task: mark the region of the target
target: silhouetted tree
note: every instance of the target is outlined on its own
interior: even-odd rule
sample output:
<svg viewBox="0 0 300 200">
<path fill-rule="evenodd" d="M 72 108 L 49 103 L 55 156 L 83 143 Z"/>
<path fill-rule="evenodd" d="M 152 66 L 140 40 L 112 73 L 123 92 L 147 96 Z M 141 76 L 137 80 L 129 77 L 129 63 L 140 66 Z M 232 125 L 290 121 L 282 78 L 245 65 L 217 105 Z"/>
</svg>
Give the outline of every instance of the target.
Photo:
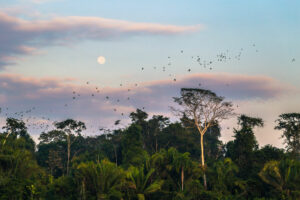
<svg viewBox="0 0 300 200">
<path fill-rule="evenodd" d="M 193 119 L 187 121 L 192 123 L 197 129 L 200 135 L 201 155 L 201 164 L 204 169 L 205 164 L 204 153 L 204 146 L 203 137 L 206 132 L 208 128 L 214 126 L 216 122 L 221 120 L 226 119 L 233 114 L 232 103 L 228 102 L 224 102 L 224 97 L 217 96 L 215 93 L 209 90 L 193 88 L 181 88 L 181 97 L 174 97 L 174 101 L 180 105 L 182 109 L 171 108 L 174 111 L 182 117 L 186 117 L 188 119 Z M 205 188 L 207 188 L 206 178 L 205 173 L 203 178 Z"/>
<path fill-rule="evenodd" d="M 229 142 L 227 145 L 227 156 L 232 158 L 233 161 L 237 163 L 240 169 L 240 173 L 243 177 L 248 176 L 251 174 L 251 167 L 253 163 L 254 155 L 254 151 L 258 149 L 258 144 L 255 137 L 253 130 L 254 127 L 259 126 L 257 127 L 262 127 L 264 123 L 263 122 L 261 118 L 255 118 L 249 117 L 245 115 L 242 115 L 238 117 L 238 125 L 240 126 L 240 130 L 234 129 L 235 136 L 234 134 L 235 139 L 233 142 Z"/>
<path fill-rule="evenodd" d="M 125 131 L 124 135 L 121 142 L 122 148 L 122 164 L 128 167 L 131 165 L 134 166 L 141 166 L 144 162 L 147 156 L 147 152 L 143 149 L 141 130 L 141 128 L 139 125 L 133 124 L 126 130 Z"/>
<path fill-rule="evenodd" d="M 276 125 L 275 129 L 282 130 L 284 131 L 282 135 L 282 137 L 283 139 L 284 137 L 287 150 L 291 152 L 293 156 L 299 155 L 300 151 L 300 113 L 285 113 L 287 114 L 282 114 L 278 117 L 280 118 L 276 120 L 277 124 L 277 127 Z"/>
<path fill-rule="evenodd" d="M 7 118 L 6 121 L 6 125 L 2 128 L 5 129 L 5 132 L 1 134 L 5 137 L 4 138 L 2 142 L 2 145 L 5 145 L 6 141 L 11 139 L 12 141 L 19 137 L 24 139 L 27 142 L 23 143 L 25 146 L 25 148 L 33 152 L 35 151 L 35 143 L 32 139 L 30 135 L 28 134 L 26 125 L 25 124 L 22 120 L 20 120 L 13 118 Z"/>
<path fill-rule="evenodd" d="M 67 174 L 69 174 L 69 166 L 70 160 L 71 146 L 74 142 L 76 138 L 76 136 L 80 136 L 81 132 L 86 129 L 86 127 L 84 123 L 80 121 L 77 121 L 72 119 L 68 119 L 61 122 L 55 122 L 54 124 L 56 128 L 62 130 L 66 133 L 67 147 Z M 73 137 L 75 136 L 74 140 L 72 141 L 71 142 L 71 137 Z"/>
</svg>

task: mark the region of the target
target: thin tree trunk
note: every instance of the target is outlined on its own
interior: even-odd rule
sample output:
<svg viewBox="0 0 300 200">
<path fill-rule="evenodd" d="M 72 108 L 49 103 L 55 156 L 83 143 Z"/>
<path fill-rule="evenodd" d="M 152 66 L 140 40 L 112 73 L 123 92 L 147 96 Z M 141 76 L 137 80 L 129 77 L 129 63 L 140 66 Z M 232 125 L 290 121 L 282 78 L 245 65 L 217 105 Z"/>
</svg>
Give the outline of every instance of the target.
<svg viewBox="0 0 300 200">
<path fill-rule="evenodd" d="M 117 156 L 116 147 L 114 146 L 115 162 L 117 167 L 118 166 L 117 162 L 118 162 Z"/>
<path fill-rule="evenodd" d="M 70 140 L 70 136 L 68 133 L 67 139 L 67 143 L 68 147 L 67 148 L 67 176 L 69 173 L 69 168 L 70 154 L 70 147 L 71 145 Z"/>
<path fill-rule="evenodd" d="M 156 136 L 156 141 L 155 152 L 157 152 L 158 143 L 157 142 L 157 138 Z"/>
<path fill-rule="evenodd" d="M 82 189 L 81 187 L 82 192 L 81 190 L 82 196 L 82 200 L 86 200 L 86 194 L 85 190 L 86 192 L 85 187 L 85 183 L 86 182 L 82 181 Z"/>
<path fill-rule="evenodd" d="M 205 190 L 207 190 L 207 185 L 206 176 L 205 171 L 203 176 L 204 186 Z"/>
<path fill-rule="evenodd" d="M 181 189 L 183 192 L 184 186 L 184 169 L 182 166 L 181 171 Z"/>
<path fill-rule="evenodd" d="M 204 171 L 205 164 L 204 159 L 204 149 L 203 138 L 203 134 L 200 134 L 201 151 L 201 164 Z M 204 172 L 203 180 L 205 191 L 207 188 L 207 184 L 205 170 Z"/>
</svg>

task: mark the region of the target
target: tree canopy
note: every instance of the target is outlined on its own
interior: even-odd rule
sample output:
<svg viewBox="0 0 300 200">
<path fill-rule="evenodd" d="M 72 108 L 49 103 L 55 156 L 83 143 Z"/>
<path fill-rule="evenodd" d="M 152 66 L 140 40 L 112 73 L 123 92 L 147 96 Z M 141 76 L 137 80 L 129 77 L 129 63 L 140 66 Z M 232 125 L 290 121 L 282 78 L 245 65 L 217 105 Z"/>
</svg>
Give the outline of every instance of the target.
<svg viewBox="0 0 300 200">
<path fill-rule="evenodd" d="M 283 114 L 279 116 L 275 129 L 282 130 L 286 145 L 286 149 L 280 149 L 270 145 L 259 147 L 255 134 L 255 128 L 264 126 L 263 119 L 242 114 L 237 117 L 237 128 L 233 129 L 233 139 L 224 144 L 220 139 L 223 130 L 219 124 L 221 120 L 231 116 L 233 111 L 230 103 L 224 103 L 224 99 L 207 90 L 195 89 L 182 89 L 182 96 L 174 100 L 179 103 L 181 114 L 180 121 L 172 121 L 167 117 L 160 115 L 149 116 L 145 111 L 137 110 L 130 115 L 132 121 L 125 127 L 105 131 L 93 136 L 82 136 L 82 131 L 87 131 L 85 123 L 74 119 L 68 119 L 54 123 L 54 129 L 39 134 L 39 141 L 36 145 L 25 122 L 21 119 L 7 118 L 6 123 L 0 135 L 0 199 L 70 199 L 141 200 L 187 199 L 191 200 L 206 199 L 246 199 L 279 199 L 300 199 L 300 161 L 298 156 L 299 126 L 300 114 L 294 113 Z M 202 152 L 206 157 L 205 167 L 199 163 L 199 156 Z M 194 115 L 202 131 L 207 127 L 205 132 L 200 133 L 195 123 Z M 197 108 L 197 112 L 187 112 L 189 108 Z M 199 143 L 203 137 L 203 150 Z M 207 116 L 203 116 L 203 112 L 208 112 Z"/>
</svg>

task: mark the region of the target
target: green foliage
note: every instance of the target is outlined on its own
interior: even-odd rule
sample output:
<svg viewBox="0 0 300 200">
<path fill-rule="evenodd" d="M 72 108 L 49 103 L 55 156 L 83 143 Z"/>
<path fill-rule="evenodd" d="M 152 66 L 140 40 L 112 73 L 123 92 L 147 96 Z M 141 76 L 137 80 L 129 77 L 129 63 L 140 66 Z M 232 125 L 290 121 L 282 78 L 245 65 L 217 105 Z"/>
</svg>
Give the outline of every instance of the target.
<svg viewBox="0 0 300 200">
<path fill-rule="evenodd" d="M 86 128 L 85 124 L 83 122 L 74 120 L 72 119 L 68 119 L 60 122 L 55 122 L 54 124 L 56 128 L 60 130 L 64 130 L 67 134 L 72 134 L 70 133 L 74 132 L 78 134 L 79 134 L 83 131 L 81 130 L 85 130 Z"/>
<path fill-rule="evenodd" d="M 141 130 L 142 130 L 140 126 L 138 125 L 132 124 L 125 132 L 121 142 L 122 146 L 122 158 L 123 164 L 125 167 L 129 167 L 130 165 L 135 166 L 139 166 L 143 165 L 148 156 L 147 151 L 143 150 L 143 146 Z"/>
<path fill-rule="evenodd" d="M 236 164 L 229 158 L 225 158 L 224 160 L 216 161 L 218 162 L 214 163 L 213 168 L 210 172 L 211 174 L 212 180 L 210 184 L 212 188 L 214 191 L 218 191 L 224 194 L 231 194 L 231 192 L 238 194 L 242 191 L 241 185 L 241 181 L 237 176 L 239 170 Z"/>
<path fill-rule="evenodd" d="M 275 121 L 278 123 L 275 129 L 281 130 L 285 130 L 284 131 L 281 137 L 285 139 L 285 143 L 288 151 L 290 151 L 294 157 L 296 156 L 300 156 L 300 113 L 286 113 L 280 115 L 278 120 Z"/>
<path fill-rule="evenodd" d="M 48 199 L 115 200 L 119 199 L 128 200 L 162 200 L 166 199 L 181 200 L 213 199 L 220 200 L 233 200 L 254 199 L 261 200 L 300 199 L 300 162 L 295 154 L 297 145 L 287 143 L 287 152 L 269 145 L 259 148 L 253 131 L 255 127 L 263 126 L 263 121 L 259 118 L 254 118 L 242 115 L 238 119 L 239 128 L 234 130 L 234 140 L 224 145 L 219 139 L 221 131 L 217 121 L 207 129 L 204 138 L 204 147 L 207 164 L 204 168 L 198 163 L 201 151 L 199 146 L 200 136 L 196 127 L 191 127 L 187 117 L 180 122 L 171 123 L 168 118 L 158 115 L 148 119 L 148 114 L 141 110 L 131 113 L 132 122 L 126 129 L 107 130 L 101 135 L 86 137 L 81 136 L 81 132 L 85 129 L 84 123 L 70 119 L 55 123 L 56 129 L 41 134 L 39 138 L 40 142 L 35 150 L 35 144 L 29 134 L 25 123 L 20 120 L 9 118 L 4 127 L 4 132 L 0 134 L 0 199 Z M 294 141 L 298 133 L 296 115 L 281 115 L 279 127 L 293 137 L 290 141 Z M 204 174 L 207 178 L 207 190 L 204 186 Z M 67 171 L 69 162 L 69 174 Z"/>
<path fill-rule="evenodd" d="M 300 162 L 295 160 L 285 159 L 287 160 L 275 161 L 271 161 L 267 162 L 259 174 L 260 177 L 263 181 L 272 186 L 278 191 L 280 192 L 282 199 L 299 199 L 300 197 Z"/>
<path fill-rule="evenodd" d="M 44 144 L 48 144 L 52 142 L 55 143 L 65 141 L 67 140 L 67 137 L 65 132 L 60 130 L 54 130 L 50 131 L 46 133 L 42 133 L 39 138 L 40 142 L 40 145 Z"/>
<path fill-rule="evenodd" d="M 138 125 L 143 126 L 143 124 L 147 121 L 144 121 L 148 118 L 148 114 L 145 112 L 139 109 L 137 109 L 136 112 L 134 112 L 130 113 L 130 117 L 132 120 L 132 122 L 137 124 Z"/>
<path fill-rule="evenodd" d="M 34 142 L 30 136 L 27 131 L 27 128 L 22 120 L 20 120 L 13 118 L 7 118 L 6 121 L 6 125 L 2 128 L 6 130 L 5 132 L 1 134 L 2 141 L 1 144 L 3 146 L 7 143 L 11 142 L 15 144 L 12 145 L 16 145 L 16 143 L 14 143 L 14 140 L 18 138 L 21 138 L 26 141 L 22 142 L 23 147 L 32 152 L 34 152 L 35 148 L 35 144 Z M 7 144 L 10 145 L 12 144 Z"/>
<path fill-rule="evenodd" d="M 46 169 L 52 176 L 57 177 L 61 176 L 65 173 L 66 159 L 67 155 L 66 152 L 66 148 L 67 146 L 65 141 L 60 141 L 56 142 L 52 142 L 47 144 L 41 143 L 38 146 L 38 150 L 36 153 L 36 157 L 38 164 Z"/>
<path fill-rule="evenodd" d="M 74 178 L 70 176 L 62 176 L 58 178 L 53 180 L 49 185 L 48 183 L 48 188 L 47 190 L 45 199 L 50 199 L 65 200 L 69 200 L 76 199 L 78 195 L 76 188 L 76 184 Z"/>
<path fill-rule="evenodd" d="M 259 127 L 263 126 L 263 122 L 262 119 L 249 117 L 245 115 L 242 115 L 238 117 L 238 123 L 240 126 L 240 130 L 234 129 L 235 136 L 234 134 L 235 139 L 233 142 L 229 142 L 227 145 L 227 154 L 226 156 L 231 158 L 234 162 L 236 162 L 238 166 L 240 169 L 240 176 L 245 177 L 243 178 L 249 177 L 254 175 L 251 170 L 252 168 L 253 170 L 254 157 L 255 157 L 254 153 L 258 148 L 258 144 L 256 140 L 256 138 L 253 131 L 253 128 L 257 126 Z"/>
<path fill-rule="evenodd" d="M 220 130 L 219 124 L 216 121 L 215 126 L 209 128 L 204 136 L 204 149 L 205 155 L 207 162 L 211 162 L 209 161 L 216 162 L 214 161 L 222 157 L 222 155 L 224 152 L 222 150 L 222 143 L 219 139 L 221 135 Z"/>
<path fill-rule="evenodd" d="M 10 137 L 9 140 L 6 144 L 1 146 L 0 155 L 0 199 L 30 199 L 41 197 L 43 193 L 44 188 L 43 183 L 45 180 L 46 175 L 44 171 L 39 167 L 36 161 L 32 152 L 28 150 L 26 144 L 27 140 L 22 137 L 20 137 L 13 140 Z"/>
<path fill-rule="evenodd" d="M 238 124 L 243 128 L 241 129 L 248 130 L 249 130 L 255 127 L 263 127 L 264 123 L 262 119 L 260 118 L 255 118 L 244 115 L 242 115 L 238 117 Z"/>
<path fill-rule="evenodd" d="M 122 193 L 122 189 L 125 183 L 125 179 L 126 175 L 124 171 L 113 163 L 106 160 L 102 160 L 101 162 L 96 163 L 92 162 L 84 163 L 79 164 L 76 168 L 75 175 L 81 199 L 121 199 L 123 194 Z"/>
<path fill-rule="evenodd" d="M 127 182 L 129 190 L 129 192 L 130 192 L 134 193 L 130 196 L 134 196 L 136 199 L 141 200 L 145 200 L 147 196 L 160 190 L 163 184 L 163 180 L 155 180 L 153 175 L 154 175 L 155 170 L 154 168 L 146 169 L 146 167 L 142 166 L 138 168 L 136 167 L 130 167 L 127 173 L 127 177 L 128 181 Z"/>
</svg>

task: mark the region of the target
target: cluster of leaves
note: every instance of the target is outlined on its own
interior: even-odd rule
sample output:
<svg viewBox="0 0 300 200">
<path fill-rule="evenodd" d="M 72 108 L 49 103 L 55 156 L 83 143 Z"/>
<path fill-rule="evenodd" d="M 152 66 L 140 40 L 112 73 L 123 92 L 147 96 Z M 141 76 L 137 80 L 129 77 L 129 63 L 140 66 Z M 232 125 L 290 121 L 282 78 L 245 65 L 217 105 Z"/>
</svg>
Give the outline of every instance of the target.
<svg viewBox="0 0 300 200">
<path fill-rule="evenodd" d="M 55 124 L 56 129 L 45 133 L 41 133 L 37 147 L 31 138 L 24 122 L 16 119 L 8 118 L 4 130 L 0 135 L 0 199 L 80 199 L 84 200 L 93 199 L 134 199 L 138 200 L 155 199 L 186 199 L 190 200 L 203 199 L 300 199 L 300 181 L 299 140 L 299 118 L 293 113 L 293 120 L 287 120 L 287 114 L 279 117 L 277 129 L 285 129 L 287 147 L 285 151 L 269 145 L 259 148 L 253 131 L 255 127 L 263 126 L 263 121 L 258 118 L 254 118 L 243 115 L 238 118 L 239 128 L 234 129 L 234 140 L 224 144 L 219 140 L 220 130 L 218 123 L 208 128 L 204 136 L 204 150 L 206 161 L 205 167 L 201 166 L 201 159 L 200 136 L 196 127 L 186 126 L 187 119 L 172 123 L 165 116 L 154 116 L 148 120 L 148 114 L 140 110 L 130 114 L 132 122 L 127 128 L 110 131 L 108 130 L 103 134 L 91 137 L 83 137 L 80 132 L 85 129 L 85 123 L 69 119 Z M 204 187 L 203 178 L 205 174 L 207 178 L 207 188 Z"/>
</svg>

